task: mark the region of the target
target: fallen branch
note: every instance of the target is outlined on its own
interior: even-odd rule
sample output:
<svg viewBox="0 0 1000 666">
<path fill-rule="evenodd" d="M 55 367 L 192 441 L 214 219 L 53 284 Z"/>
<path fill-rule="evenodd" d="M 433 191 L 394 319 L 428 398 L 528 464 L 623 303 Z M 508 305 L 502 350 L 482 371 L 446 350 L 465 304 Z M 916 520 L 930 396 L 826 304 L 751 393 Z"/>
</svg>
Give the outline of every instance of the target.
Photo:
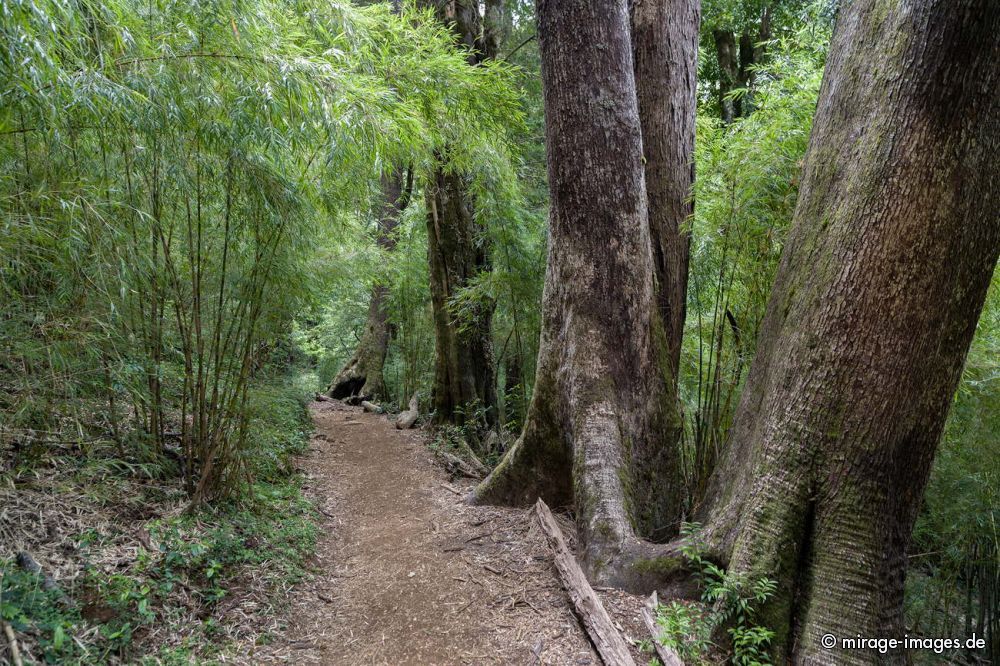
<svg viewBox="0 0 1000 666">
<path fill-rule="evenodd" d="M 378 414 L 383 412 L 382 407 L 376 404 L 366 400 L 362 400 L 361 405 L 365 412 L 375 413 Z"/>
<path fill-rule="evenodd" d="M 461 475 L 475 479 L 483 479 L 486 475 L 486 469 L 478 460 L 468 461 L 453 454 L 440 450 L 435 453 L 449 472 L 454 475 Z"/>
<path fill-rule="evenodd" d="M 414 394 L 410 401 L 408 410 L 400 413 L 396 421 L 396 425 L 397 429 L 409 429 L 413 427 L 419 415 L 418 406 L 418 398 L 417 394 Z"/>
<path fill-rule="evenodd" d="M 555 553 L 555 563 L 564 587 L 569 595 L 577 614 L 604 663 L 608 666 L 635 666 L 635 663 L 622 636 L 614 626 L 600 599 L 590 585 L 581 569 L 566 544 L 561 530 L 547 505 L 540 498 L 535 505 L 535 511 L 540 525 Z"/>
<path fill-rule="evenodd" d="M 3 630 L 10 649 L 11 657 L 11 661 L 14 666 L 23 666 L 23 663 L 16 637 L 11 625 L 4 621 L 2 622 Z"/>
<path fill-rule="evenodd" d="M 663 666 L 684 666 L 684 662 L 675 651 L 668 647 L 661 644 L 658 638 L 659 634 L 655 617 L 655 610 L 658 605 L 657 593 L 654 591 L 644 605 L 641 611 L 642 616 L 651 634 L 654 648 Z"/>
</svg>

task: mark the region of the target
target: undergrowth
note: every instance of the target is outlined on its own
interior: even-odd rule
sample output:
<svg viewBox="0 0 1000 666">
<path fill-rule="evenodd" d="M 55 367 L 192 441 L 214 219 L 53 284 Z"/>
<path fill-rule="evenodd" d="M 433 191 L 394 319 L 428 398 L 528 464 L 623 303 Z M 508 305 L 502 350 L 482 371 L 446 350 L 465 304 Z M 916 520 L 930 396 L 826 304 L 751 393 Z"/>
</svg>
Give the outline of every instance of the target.
<svg viewBox="0 0 1000 666">
<path fill-rule="evenodd" d="M 757 623 L 757 611 L 776 591 L 776 582 L 766 578 L 752 578 L 727 572 L 704 558 L 702 548 L 695 539 L 690 539 L 682 552 L 692 568 L 702 590 L 701 602 L 671 601 L 656 608 L 656 619 L 660 630 L 659 641 L 676 651 L 686 664 L 697 665 L 716 663 L 715 656 L 728 652 L 726 661 L 737 666 L 763 666 L 771 663 L 767 652 L 774 634 L 772 630 Z M 729 646 L 719 646 L 712 641 L 722 628 L 729 639 Z M 697 526 L 686 525 L 684 535 L 693 536 Z"/>
<path fill-rule="evenodd" d="M 282 598 L 277 592 L 302 578 L 317 538 L 314 509 L 302 494 L 300 477 L 293 469 L 291 456 L 304 450 L 310 427 L 302 384 L 278 377 L 256 384 L 252 395 L 251 439 L 244 463 L 253 467 L 249 482 L 237 499 L 206 506 L 193 513 L 185 513 L 186 493 L 168 469 L 175 461 L 119 459 L 113 447 L 97 447 L 85 453 L 61 451 L 47 461 L 46 472 L 36 474 L 38 459 L 6 473 L 3 481 L 29 505 L 46 507 L 38 511 L 48 525 L 40 535 L 27 532 L 16 543 L 43 564 L 43 572 L 33 573 L 18 565 L 12 543 L 0 549 L 0 616 L 16 631 L 25 663 L 95 664 L 114 663 L 171 664 L 212 661 L 258 634 L 258 625 L 280 608 Z M 39 501 L 43 493 L 61 504 Z"/>
</svg>

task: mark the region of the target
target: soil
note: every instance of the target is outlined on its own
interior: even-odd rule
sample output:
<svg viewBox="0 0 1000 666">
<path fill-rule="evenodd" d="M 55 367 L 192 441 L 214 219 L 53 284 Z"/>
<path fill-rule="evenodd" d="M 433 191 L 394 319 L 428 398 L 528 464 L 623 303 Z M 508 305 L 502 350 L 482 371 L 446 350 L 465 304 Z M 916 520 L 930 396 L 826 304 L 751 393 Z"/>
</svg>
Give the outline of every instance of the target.
<svg viewBox="0 0 1000 666">
<path fill-rule="evenodd" d="M 307 489 L 323 516 L 315 563 L 315 575 L 291 592 L 285 627 L 268 645 L 248 646 L 239 658 L 240 663 L 353 664 L 600 664 L 563 591 L 546 542 L 531 512 L 518 509 L 470 506 L 463 500 L 474 481 L 453 479 L 437 464 L 421 431 L 399 431 L 388 418 L 333 401 L 312 403 L 316 431 L 308 454 L 299 461 L 308 479 Z M 605 589 L 604 602 L 630 642 L 648 637 L 639 615 L 640 598 Z M 634 650 L 637 664 L 646 664 L 650 657 Z M 572 524 L 561 519 L 568 538 L 573 540 Z"/>
</svg>

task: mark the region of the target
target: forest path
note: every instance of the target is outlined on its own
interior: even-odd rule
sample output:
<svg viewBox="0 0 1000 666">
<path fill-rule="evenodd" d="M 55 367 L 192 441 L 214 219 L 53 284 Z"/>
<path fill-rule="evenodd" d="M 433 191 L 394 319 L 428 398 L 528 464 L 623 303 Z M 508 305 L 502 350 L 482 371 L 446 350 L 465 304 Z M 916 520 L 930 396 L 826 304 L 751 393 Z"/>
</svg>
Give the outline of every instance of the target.
<svg viewBox="0 0 1000 666">
<path fill-rule="evenodd" d="M 572 611 L 552 565 L 551 553 L 532 515 L 524 510 L 469 506 L 449 488 L 447 474 L 435 464 L 421 431 L 398 431 L 388 419 L 335 401 L 313 403 L 311 410 L 317 428 L 307 455 L 298 461 L 307 476 L 307 490 L 323 514 L 313 577 L 292 591 L 286 631 L 270 645 L 257 647 L 245 655 L 249 663 L 342 664 L 600 664 Z M 451 487 L 465 493 L 471 486 L 456 482 Z"/>
</svg>

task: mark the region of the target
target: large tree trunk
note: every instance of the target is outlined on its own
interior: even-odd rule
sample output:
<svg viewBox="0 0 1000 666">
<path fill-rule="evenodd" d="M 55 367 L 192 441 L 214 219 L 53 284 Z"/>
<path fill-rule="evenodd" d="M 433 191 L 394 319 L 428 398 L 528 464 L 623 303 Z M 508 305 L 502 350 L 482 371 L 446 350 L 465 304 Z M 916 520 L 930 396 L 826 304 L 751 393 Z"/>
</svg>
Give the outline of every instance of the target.
<svg viewBox="0 0 1000 666">
<path fill-rule="evenodd" d="M 492 331 L 493 303 L 483 303 L 459 322 L 448 301 L 479 274 L 490 269 L 488 244 L 482 241 L 483 232 L 474 220 L 473 204 L 464 175 L 445 168 L 443 153 L 426 188 L 429 263 L 436 351 L 433 403 L 435 423 L 471 424 L 487 428 L 495 427 L 498 421 L 496 380 L 493 356 Z M 469 49 L 469 62 L 474 65 L 495 56 L 503 31 L 503 6 L 501 0 L 492 0 L 485 5 L 486 18 L 481 17 L 479 3 L 471 0 L 424 0 L 424 4 L 433 8 L 438 19 L 451 28 L 458 42 Z M 473 433 L 474 449 L 478 439 Z"/>
<path fill-rule="evenodd" d="M 645 166 L 645 180 L 648 198 L 648 214 L 657 284 L 657 300 L 662 315 L 675 386 L 685 321 L 690 235 L 684 224 L 693 211 L 692 192 L 694 173 L 694 156 L 699 0 L 647 0 L 633 5 L 632 34 L 634 64 Z"/>
<path fill-rule="evenodd" d="M 542 326 L 536 383 L 522 435 L 494 472 L 475 491 L 477 501 L 529 505 L 539 497 L 553 505 L 575 504 L 584 566 L 595 581 L 632 587 L 640 585 L 641 574 L 631 564 L 644 545 L 636 534 L 664 537 L 675 531 L 680 492 L 676 479 L 676 455 L 671 445 L 680 426 L 673 403 L 669 351 L 655 296 L 653 251 L 647 214 L 640 122 L 634 75 L 627 0 L 539 0 L 537 17 L 541 52 L 551 210 Z"/>
<path fill-rule="evenodd" d="M 364 331 L 352 357 L 331 382 L 329 395 L 334 398 L 381 399 L 386 397 L 383 375 L 383 366 L 392 331 L 384 306 L 388 291 L 384 285 L 376 284 L 372 288 L 368 315 Z M 381 178 L 382 206 L 378 219 L 376 243 L 384 250 L 391 251 L 395 248 L 395 230 L 409 197 L 411 183 L 404 186 L 403 173 L 384 174 Z"/>
<path fill-rule="evenodd" d="M 491 328 L 492 328 L 493 303 L 481 304 L 462 321 L 458 321 L 448 301 L 481 272 L 490 270 L 487 249 L 477 238 L 482 233 L 474 219 L 472 208 L 462 174 L 440 168 L 433 173 L 434 180 L 425 188 L 427 202 L 428 252 L 436 348 L 435 373 L 433 392 L 434 422 L 439 423 L 467 423 L 495 426 L 497 401 Z M 482 410 L 481 414 L 474 414 L 474 410 Z"/>
<path fill-rule="evenodd" d="M 903 637 L 902 601 L 907 546 L 938 441 L 1000 250 L 1000 189 L 997 185 L 996 156 L 1000 150 L 1000 112 L 995 94 L 1000 83 L 1000 5 L 984 0 L 857 0 L 843 6 L 831 47 L 796 211 L 762 328 L 759 348 L 731 432 L 731 444 L 712 481 L 702 537 L 713 555 L 734 573 L 776 580 L 779 589 L 763 608 L 762 623 L 775 630 L 774 663 L 859 664 L 906 661 L 900 650 L 884 656 L 873 650 L 823 649 L 820 637 Z"/>
</svg>

